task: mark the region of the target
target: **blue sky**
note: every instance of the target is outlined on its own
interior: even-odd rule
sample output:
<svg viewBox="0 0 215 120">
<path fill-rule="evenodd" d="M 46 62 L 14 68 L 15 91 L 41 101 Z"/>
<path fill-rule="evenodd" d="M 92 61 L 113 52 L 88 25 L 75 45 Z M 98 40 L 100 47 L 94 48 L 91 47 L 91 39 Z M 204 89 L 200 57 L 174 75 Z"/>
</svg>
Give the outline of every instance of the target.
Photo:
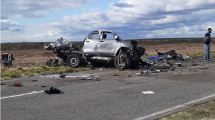
<svg viewBox="0 0 215 120">
<path fill-rule="evenodd" d="M 158 0 L 154 1 L 148 0 L 39 0 L 35 1 L 31 0 L 1 0 L 1 42 L 29 42 L 36 41 L 40 42 L 49 41 L 54 41 L 58 38 L 63 37 L 71 41 L 82 40 L 90 31 L 98 29 L 109 29 L 118 33 L 125 39 L 136 38 L 156 38 L 163 37 L 161 38 L 178 37 L 202 37 L 208 27 L 215 28 L 215 0 Z"/>
</svg>

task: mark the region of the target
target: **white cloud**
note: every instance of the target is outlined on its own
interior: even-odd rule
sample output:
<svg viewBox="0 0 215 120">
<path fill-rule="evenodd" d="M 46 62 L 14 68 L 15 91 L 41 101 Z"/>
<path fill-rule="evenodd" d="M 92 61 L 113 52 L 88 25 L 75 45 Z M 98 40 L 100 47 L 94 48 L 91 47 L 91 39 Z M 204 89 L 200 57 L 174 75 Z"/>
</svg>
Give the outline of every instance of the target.
<svg viewBox="0 0 215 120">
<path fill-rule="evenodd" d="M 176 28 L 166 28 L 159 30 L 154 30 L 149 33 L 145 35 L 145 37 L 152 38 L 166 38 L 166 36 L 173 37 L 177 36 L 180 37 L 203 37 L 205 32 L 206 32 L 207 28 L 215 28 L 215 23 L 211 22 L 206 23 L 201 25 L 183 26 Z"/>
<path fill-rule="evenodd" d="M 61 20 L 55 21 L 51 23 L 45 23 L 41 25 L 37 26 L 30 25 L 25 25 L 24 34 L 20 36 L 26 39 L 41 40 L 54 40 L 58 37 L 65 37 L 69 39 L 78 40 L 83 40 L 87 33 L 93 30 L 98 29 L 110 29 L 119 33 L 123 38 L 127 39 L 132 38 L 155 37 L 198 37 L 202 36 L 208 27 L 215 28 L 215 15 L 215 0 L 179 0 L 181 1 L 173 0 L 159 0 L 155 1 L 143 0 L 119 0 L 110 4 L 106 12 L 96 11 L 98 12 L 88 10 L 87 12 L 76 15 L 70 16 L 66 16 Z M 88 0 L 80 0 L 76 1 L 75 5 L 69 3 L 74 3 L 75 0 L 55 0 L 55 3 L 43 2 L 39 3 L 33 2 L 25 2 L 28 0 L 24 0 L 23 4 L 21 1 L 23 0 L 18 0 L 18 2 L 13 4 L 20 5 L 9 11 L 11 16 L 18 15 L 24 17 L 32 17 L 41 16 L 49 12 L 57 6 L 59 6 L 59 9 L 66 7 L 73 7 L 81 4 L 86 2 Z M 9 40 L 9 34 L 14 34 L 13 32 L 9 33 L 7 32 Z M 27 12 L 28 9 L 33 13 Z M 17 32 L 16 34 L 18 37 L 19 35 Z M 18 12 L 14 12 L 15 9 Z M 15 39 L 16 37 L 12 38 Z"/>
<path fill-rule="evenodd" d="M 1 31 L 8 31 L 9 30 L 10 31 L 19 32 L 23 30 L 24 26 L 23 25 L 19 25 L 17 22 L 6 19 L 0 19 L 1 29 Z"/>
<path fill-rule="evenodd" d="M 81 15 L 75 16 L 68 16 L 63 19 L 60 23 L 64 23 L 59 25 L 63 33 L 67 34 L 73 33 L 79 35 L 83 32 L 89 31 L 100 28 L 111 29 L 116 31 L 122 34 L 124 38 L 131 38 L 150 37 L 148 36 L 156 37 L 160 37 L 159 33 L 167 36 L 164 37 L 191 37 L 202 36 L 202 29 L 205 30 L 207 26 L 204 24 L 215 24 L 213 21 L 215 21 L 215 5 L 215 0 L 189 0 L 191 1 L 183 0 L 179 1 L 173 0 L 162 0 L 154 2 L 147 0 L 119 0 L 118 2 L 112 3 L 109 9 L 106 13 L 97 12 L 91 13 L 92 12 L 85 13 Z M 201 31 L 201 34 L 193 34 L 193 32 L 200 33 Z"/>
<path fill-rule="evenodd" d="M 86 3 L 89 0 L 14 0 L 2 0 L 1 3 L 2 4 L 1 7 L 2 13 L 1 18 L 19 17 L 26 17 L 30 18 L 35 17 L 40 17 L 48 14 L 54 10 L 59 9 L 76 7 Z"/>
</svg>

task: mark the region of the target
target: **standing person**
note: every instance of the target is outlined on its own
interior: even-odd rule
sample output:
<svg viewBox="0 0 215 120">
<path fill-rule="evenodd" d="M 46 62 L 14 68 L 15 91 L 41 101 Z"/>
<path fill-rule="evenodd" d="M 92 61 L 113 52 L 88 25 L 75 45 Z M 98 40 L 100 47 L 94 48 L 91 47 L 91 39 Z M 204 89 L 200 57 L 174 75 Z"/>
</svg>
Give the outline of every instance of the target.
<svg viewBox="0 0 215 120">
<path fill-rule="evenodd" d="M 207 61 L 207 63 L 211 61 L 210 56 L 210 44 L 212 41 L 211 35 L 212 29 L 213 28 L 208 28 L 208 32 L 205 34 L 204 43 L 204 58 L 206 63 Z"/>
</svg>

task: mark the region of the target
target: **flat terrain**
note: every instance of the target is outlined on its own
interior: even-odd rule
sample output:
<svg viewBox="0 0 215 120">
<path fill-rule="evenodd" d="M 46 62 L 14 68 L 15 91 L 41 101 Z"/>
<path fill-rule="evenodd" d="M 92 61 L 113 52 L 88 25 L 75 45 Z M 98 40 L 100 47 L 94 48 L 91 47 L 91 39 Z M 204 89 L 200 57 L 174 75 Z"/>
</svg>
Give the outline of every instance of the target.
<svg viewBox="0 0 215 120">
<path fill-rule="evenodd" d="M 54 57 L 55 56 L 52 51 L 45 51 L 42 49 L 31 49 L 29 50 L 16 50 L 0 51 L 3 53 L 12 53 L 14 55 L 15 59 L 13 62 L 15 68 L 16 67 L 31 67 L 40 66 L 44 66 L 47 60 Z"/>
<path fill-rule="evenodd" d="M 164 115 L 154 115 L 157 113 L 161 113 L 167 109 L 177 106 L 181 106 L 192 101 L 198 100 L 210 96 L 215 96 L 215 63 L 214 61 L 208 64 L 204 63 L 201 58 L 181 62 L 185 65 L 185 66 L 172 71 L 156 73 L 151 72 L 147 75 L 142 75 L 136 74 L 145 69 L 141 68 L 134 70 L 119 71 L 112 68 L 96 68 L 96 70 L 74 73 L 63 73 L 67 76 L 64 78 L 60 78 L 60 74 L 52 75 L 44 75 L 32 77 L 25 77 L 1 81 L 1 119 L 4 120 L 140 120 L 160 118 Z M 47 59 L 53 56 L 53 53 L 37 49 L 32 50 L 19 50 L 1 51 L 13 53 L 15 57 L 14 67 L 27 67 L 44 66 Z M 175 49 L 178 53 L 190 55 L 201 55 L 202 48 L 202 44 L 198 43 L 181 43 L 179 44 L 147 45 L 145 47 L 149 55 L 156 54 L 155 49 L 158 49 L 164 51 Z M 48 95 L 42 91 L 46 90 L 53 86 L 56 87 L 64 92 L 61 94 Z M 19 88 L 13 85 L 18 83 L 22 85 Z M 215 48 L 212 44 L 213 52 Z M 88 80 L 89 77 L 93 79 Z"/>
<path fill-rule="evenodd" d="M 0 51 L 3 53 L 12 53 L 14 56 L 16 60 L 14 62 L 14 66 L 25 67 L 27 67 L 32 66 L 30 67 L 37 66 L 44 66 L 46 61 L 51 58 L 52 58 L 55 56 L 52 51 L 46 51 L 42 49 L 31 49 L 27 50 L 14 50 Z M 155 55 L 156 53 L 155 49 L 156 50 L 157 49 L 160 51 L 166 51 L 174 49 L 175 50 L 179 53 L 185 55 L 191 55 L 189 54 L 196 55 L 201 55 L 199 54 L 203 51 L 203 47 L 202 43 L 185 43 L 169 44 L 165 44 L 145 45 L 142 43 L 141 42 L 141 46 L 145 47 L 147 51 L 146 51 L 148 55 Z M 211 46 L 212 51 L 215 53 L 215 44 L 214 42 Z"/>
</svg>

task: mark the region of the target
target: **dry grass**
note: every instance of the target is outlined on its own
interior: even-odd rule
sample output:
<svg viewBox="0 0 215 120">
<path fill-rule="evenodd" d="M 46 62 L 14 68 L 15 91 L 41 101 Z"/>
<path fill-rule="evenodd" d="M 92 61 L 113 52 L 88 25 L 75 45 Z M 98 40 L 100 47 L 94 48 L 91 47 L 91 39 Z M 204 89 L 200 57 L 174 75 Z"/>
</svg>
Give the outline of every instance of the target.
<svg viewBox="0 0 215 120">
<path fill-rule="evenodd" d="M 10 79 L 13 78 L 18 78 L 24 76 L 32 76 L 39 75 L 52 74 L 64 72 L 62 73 L 68 73 L 84 71 L 90 70 L 90 68 L 88 67 L 73 68 L 64 66 L 51 67 L 43 66 L 41 67 L 27 67 L 21 68 L 23 67 L 10 68 L 6 68 L 1 70 L 1 79 L 4 80 Z"/>
<path fill-rule="evenodd" d="M 46 61 L 54 56 L 55 56 L 52 51 L 45 51 L 42 49 L 35 49 L 31 50 L 18 50 L 2 51 L 2 53 L 6 52 L 11 53 L 13 54 L 15 58 L 14 65 L 16 67 L 32 67 L 45 66 Z M 165 44 L 146 44 L 141 44 L 142 46 L 146 48 L 146 50 L 147 54 L 151 55 L 155 55 L 156 53 L 155 49 L 157 49 L 162 52 L 174 49 L 175 50 L 179 53 L 183 55 L 197 56 L 201 56 L 202 54 L 203 48 L 203 44 L 201 43 L 173 43 L 169 44 L 167 43 Z M 215 44 L 214 42 L 211 46 L 212 52 L 213 50 L 213 54 L 215 57 Z"/>
<path fill-rule="evenodd" d="M 156 54 L 156 51 L 154 50 L 158 49 L 160 51 L 165 51 L 174 49 L 175 50 L 179 53 L 182 54 L 187 54 L 198 53 L 203 51 L 203 44 L 201 43 L 178 43 L 176 44 L 169 44 L 153 45 L 147 45 L 143 46 L 148 50 L 146 51 L 150 54 Z M 211 50 L 214 51 L 215 51 L 215 44 L 212 44 L 211 46 Z"/>
<path fill-rule="evenodd" d="M 188 109 L 174 114 L 163 118 L 160 120 L 215 120 L 215 100 L 211 101 L 210 102 L 198 105 L 195 106 Z"/>
</svg>

